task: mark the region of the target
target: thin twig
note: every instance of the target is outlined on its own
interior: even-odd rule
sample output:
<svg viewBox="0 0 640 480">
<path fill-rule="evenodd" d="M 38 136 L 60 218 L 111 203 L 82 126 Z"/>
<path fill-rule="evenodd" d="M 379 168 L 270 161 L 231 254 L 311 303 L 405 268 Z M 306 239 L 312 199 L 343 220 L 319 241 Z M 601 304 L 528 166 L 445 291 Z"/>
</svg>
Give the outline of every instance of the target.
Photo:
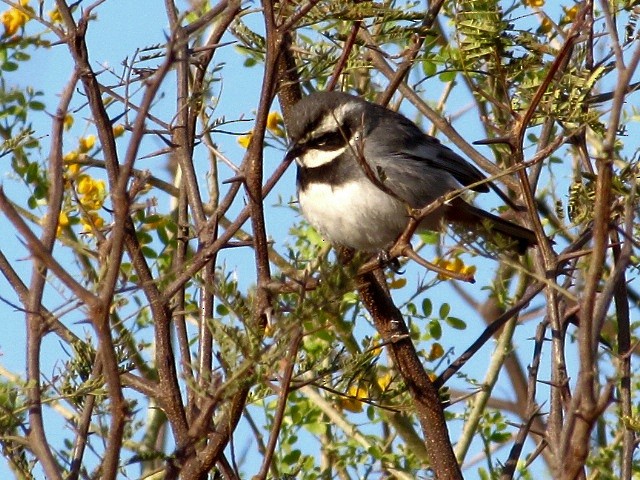
<svg viewBox="0 0 640 480">
<path fill-rule="evenodd" d="M 272 462 L 273 455 L 275 451 L 288 400 L 288 395 L 290 391 L 290 384 L 296 363 L 298 350 L 303 337 L 302 332 L 302 328 L 298 325 L 291 332 L 292 337 L 287 350 L 286 363 L 280 384 L 281 386 L 278 396 L 278 403 L 272 423 L 269 439 L 267 443 L 263 460 L 260 470 L 254 478 L 263 480 L 267 478 Z M 274 476 L 277 476 L 277 472 L 274 472 Z"/>
</svg>

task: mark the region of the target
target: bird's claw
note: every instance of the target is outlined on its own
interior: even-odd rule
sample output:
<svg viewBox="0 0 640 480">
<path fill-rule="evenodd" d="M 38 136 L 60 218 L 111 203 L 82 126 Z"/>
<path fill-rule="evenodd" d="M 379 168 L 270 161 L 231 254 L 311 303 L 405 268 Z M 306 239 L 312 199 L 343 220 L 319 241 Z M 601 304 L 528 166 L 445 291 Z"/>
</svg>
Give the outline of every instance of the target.
<svg viewBox="0 0 640 480">
<path fill-rule="evenodd" d="M 387 250 L 382 250 L 378 255 L 378 260 L 382 268 L 387 267 L 396 274 L 401 275 L 405 272 L 401 267 L 400 260 L 396 257 L 392 258 Z"/>
</svg>

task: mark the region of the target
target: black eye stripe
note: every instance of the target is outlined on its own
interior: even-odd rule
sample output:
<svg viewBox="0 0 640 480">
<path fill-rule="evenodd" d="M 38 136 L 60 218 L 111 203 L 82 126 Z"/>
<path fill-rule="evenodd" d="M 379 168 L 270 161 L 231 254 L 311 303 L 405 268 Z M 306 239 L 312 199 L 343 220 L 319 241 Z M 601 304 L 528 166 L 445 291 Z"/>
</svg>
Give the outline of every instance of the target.
<svg viewBox="0 0 640 480">
<path fill-rule="evenodd" d="M 347 145 L 348 139 L 346 136 L 346 132 L 338 131 L 331 132 L 328 132 L 314 139 L 312 139 L 307 142 L 307 146 L 310 148 L 327 151 L 337 150 Z"/>
</svg>

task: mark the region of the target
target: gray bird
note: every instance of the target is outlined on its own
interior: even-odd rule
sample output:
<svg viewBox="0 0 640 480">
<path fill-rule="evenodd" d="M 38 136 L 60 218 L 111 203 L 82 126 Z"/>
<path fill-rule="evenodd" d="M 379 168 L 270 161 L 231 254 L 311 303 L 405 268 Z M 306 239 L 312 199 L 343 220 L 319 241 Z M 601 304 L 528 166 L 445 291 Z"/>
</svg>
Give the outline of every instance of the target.
<svg viewBox="0 0 640 480">
<path fill-rule="evenodd" d="M 331 243 L 365 251 L 379 251 L 389 247 L 406 228 L 409 218 L 408 206 L 415 209 L 422 208 L 449 192 L 485 179 L 483 173 L 436 139 L 423 133 L 416 125 L 401 114 L 351 95 L 338 92 L 318 92 L 301 99 L 291 110 L 288 132 L 291 143 L 285 159 L 297 161 L 297 189 L 301 210 L 306 219 Z M 465 225 L 472 230 L 487 227 L 515 241 L 519 252 L 536 243 L 536 237 L 532 231 L 473 206 L 458 197 L 422 219 L 420 228 L 438 231 L 443 221 Z M 489 191 L 488 184 L 484 183 L 470 188 L 479 192 Z"/>
</svg>

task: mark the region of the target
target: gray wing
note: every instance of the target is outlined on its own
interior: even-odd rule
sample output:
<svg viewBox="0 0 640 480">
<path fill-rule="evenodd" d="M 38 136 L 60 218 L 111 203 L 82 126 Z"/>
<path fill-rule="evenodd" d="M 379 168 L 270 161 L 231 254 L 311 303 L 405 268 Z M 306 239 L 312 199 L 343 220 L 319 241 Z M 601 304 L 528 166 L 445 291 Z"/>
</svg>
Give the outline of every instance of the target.
<svg viewBox="0 0 640 480">
<path fill-rule="evenodd" d="M 423 134 L 422 141 L 411 148 L 406 148 L 400 152 L 403 156 L 419 161 L 430 163 L 435 167 L 443 169 L 449 173 L 463 186 L 467 186 L 487 178 L 482 172 L 459 155 L 447 147 L 443 145 L 435 138 Z M 483 184 L 472 187 L 473 191 L 486 192 L 490 190 L 487 184 Z"/>
<path fill-rule="evenodd" d="M 483 173 L 460 156 L 434 138 L 424 134 L 415 124 L 399 114 L 390 115 L 387 109 L 384 116 L 380 114 L 371 124 L 372 126 L 364 146 L 365 156 L 377 170 L 382 170 L 387 186 L 416 209 L 423 206 L 451 191 L 477 182 L 486 178 Z M 489 190 L 486 184 L 473 187 L 474 191 L 485 192 Z"/>
</svg>

